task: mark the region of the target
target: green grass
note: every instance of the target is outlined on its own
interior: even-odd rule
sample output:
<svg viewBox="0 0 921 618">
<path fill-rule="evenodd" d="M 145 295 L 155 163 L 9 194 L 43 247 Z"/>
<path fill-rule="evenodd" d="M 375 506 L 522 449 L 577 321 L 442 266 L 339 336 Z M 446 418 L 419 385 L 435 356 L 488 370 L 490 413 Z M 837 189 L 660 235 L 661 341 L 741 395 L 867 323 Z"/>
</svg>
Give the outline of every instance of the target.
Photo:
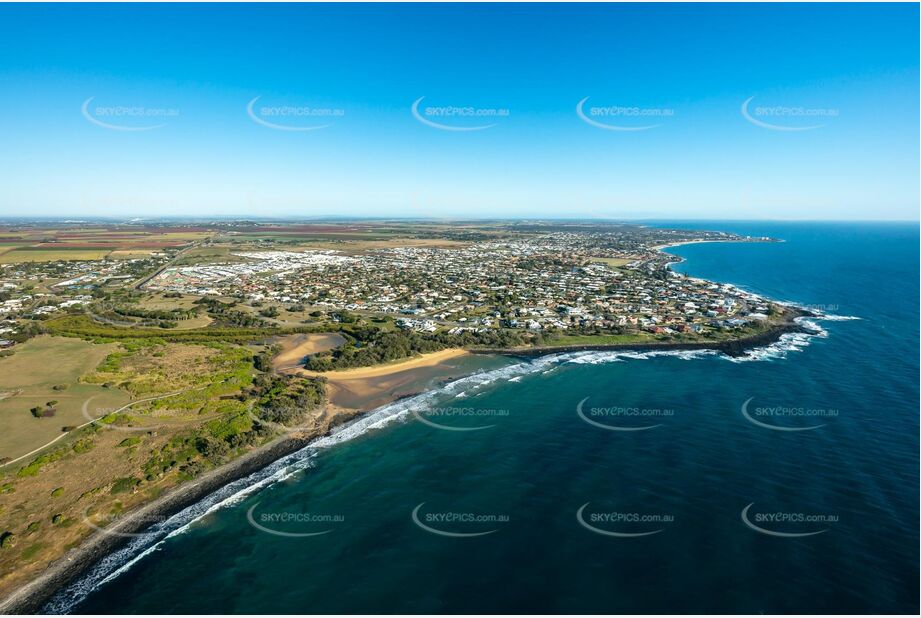
<svg viewBox="0 0 921 618">
<path fill-rule="evenodd" d="M 620 267 L 630 263 L 630 262 L 635 261 L 636 258 L 600 258 L 594 257 L 589 259 L 591 262 L 602 263 L 614 268 Z"/>
<path fill-rule="evenodd" d="M 35 557 L 35 555 L 45 547 L 44 543 L 35 543 L 24 549 L 20 557 L 24 560 L 30 560 Z"/>
<path fill-rule="evenodd" d="M 0 359 L 0 391 L 8 395 L 0 401 L 0 457 L 16 458 L 37 448 L 60 436 L 63 426 L 79 426 L 87 421 L 82 412 L 83 404 L 92 398 L 86 409 L 92 414 L 99 408 L 114 408 L 128 402 L 129 396 L 120 390 L 80 382 L 80 378 L 92 372 L 104 358 L 115 350 L 114 345 L 98 345 L 72 338 L 39 336 L 16 347 L 16 353 L 12 356 Z M 47 402 L 56 400 L 54 417 L 34 418 L 29 412 L 32 407 L 45 408 Z M 54 389 L 63 385 L 68 385 L 65 390 Z"/>
<path fill-rule="evenodd" d="M 123 493 L 127 493 L 134 490 L 140 482 L 138 478 L 131 477 L 118 478 L 114 483 L 109 493 L 113 495 Z"/>
<path fill-rule="evenodd" d="M 68 454 L 68 449 L 66 448 L 59 448 L 38 457 L 25 466 L 19 469 L 17 475 L 20 477 L 36 476 L 45 465 L 52 463 L 61 459 Z"/>
<path fill-rule="evenodd" d="M 647 343 L 657 341 L 656 337 L 650 334 L 644 333 L 628 333 L 626 334 L 590 335 L 563 335 L 557 338 L 545 341 L 543 345 L 595 345 L 618 344 Z"/>
<path fill-rule="evenodd" d="M 331 330 L 329 325 L 306 326 L 283 329 L 271 327 L 249 328 L 227 327 L 180 330 L 168 330 L 156 328 L 128 328 L 97 323 L 84 315 L 75 315 L 46 320 L 43 324 L 48 331 L 54 334 L 70 337 L 78 337 L 99 342 L 126 340 L 140 340 L 147 339 L 158 342 L 191 343 L 221 342 L 232 343 L 245 343 L 285 334 L 321 332 Z"/>
</svg>

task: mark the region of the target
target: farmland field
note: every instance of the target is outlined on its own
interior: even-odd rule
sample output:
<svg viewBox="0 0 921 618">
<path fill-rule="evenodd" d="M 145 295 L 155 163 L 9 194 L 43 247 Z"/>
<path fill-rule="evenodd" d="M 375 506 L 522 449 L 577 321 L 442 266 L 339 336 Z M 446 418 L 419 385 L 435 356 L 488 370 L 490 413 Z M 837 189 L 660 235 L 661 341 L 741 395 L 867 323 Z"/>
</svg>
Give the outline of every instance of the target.
<svg viewBox="0 0 921 618">
<path fill-rule="evenodd" d="M 111 259 L 128 259 L 145 258 L 149 257 L 158 250 L 155 249 L 130 249 L 122 250 L 118 249 L 113 251 L 107 256 Z"/>
<path fill-rule="evenodd" d="M 0 229 L 0 263 L 47 262 L 56 261 L 97 260 L 105 258 L 120 259 L 144 258 L 155 252 L 186 246 L 193 242 L 207 238 L 214 233 L 206 228 L 192 227 L 125 226 L 111 226 L 101 225 L 82 228 L 30 227 Z"/>
<path fill-rule="evenodd" d="M 0 263 L 42 262 L 65 261 L 98 260 L 105 258 L 109 253 L 109 249 L 36 249 L 20 247 L 10 251 L 0 254 Z"/>
</svg>

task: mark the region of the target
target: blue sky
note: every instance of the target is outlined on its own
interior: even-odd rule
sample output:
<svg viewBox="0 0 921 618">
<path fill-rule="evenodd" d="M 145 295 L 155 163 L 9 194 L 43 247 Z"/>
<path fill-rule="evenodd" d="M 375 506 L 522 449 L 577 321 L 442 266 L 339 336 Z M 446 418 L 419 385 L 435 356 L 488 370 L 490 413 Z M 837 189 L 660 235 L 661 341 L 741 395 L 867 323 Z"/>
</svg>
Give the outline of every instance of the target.
<svg viewBox="0 0 921 618">
<path fill-rule="evenodd" d="M 917 4 L 683 5 L 62 5 L 0 5 L 0 216 L 177 215 L 303 216 L 558 217 L 766 219 L 917 219 L 919 210 L 919 18 Z M 438 115 L 436 108 L 462 108 L 452 116 Z"/>
</svg>

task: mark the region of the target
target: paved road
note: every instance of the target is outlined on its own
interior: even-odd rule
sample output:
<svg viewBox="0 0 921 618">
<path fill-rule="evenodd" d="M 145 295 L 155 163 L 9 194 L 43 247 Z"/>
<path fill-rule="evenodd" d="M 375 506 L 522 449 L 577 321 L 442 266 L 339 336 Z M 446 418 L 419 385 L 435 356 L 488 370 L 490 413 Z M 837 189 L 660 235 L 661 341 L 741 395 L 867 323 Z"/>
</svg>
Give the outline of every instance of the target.
<svg viewBox="0 0 921 618">
<path fill-rule="evenodd" d="M 173 265 L 188 251 L 198 246 L 198 243 L 194 243 L 179 251 L 176 255 L 165 264 L 153 273 L 141 279 L 132 286 L 134 289 L 139 290 L 151 280 Z"/>
</svg>

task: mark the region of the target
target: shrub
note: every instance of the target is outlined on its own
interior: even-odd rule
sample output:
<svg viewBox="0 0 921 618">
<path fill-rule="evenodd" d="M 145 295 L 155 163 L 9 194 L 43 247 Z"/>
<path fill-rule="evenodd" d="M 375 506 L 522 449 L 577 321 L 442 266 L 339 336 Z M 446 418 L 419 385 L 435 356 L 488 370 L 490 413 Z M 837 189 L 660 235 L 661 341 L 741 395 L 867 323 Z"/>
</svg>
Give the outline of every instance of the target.
<svg viewBox="0 0 921 618">
<path fill-rule="evenodd" d="M 95 445 L 93 441 L 87 438 L 76 441 L 72 448 L 75 453 L 80 454 L 85 453 L 93 449 Z"/>
<path fill-rule="evenodd" d="M 221 458 L 230 449 L 225 441 L 204 436 L 196 439 L 195 448 L 201 455 L 210 460 L 216 460 Z"/>
<path fill-rule="evenodd" d="M 113 494 L 126 493 L 134 490 L 141 481 L 133 477 L 125 477 L 117 479 L 114 483 L 109 493 Z"/>
<path fill-rule="evenodd" d="M 0 534 L 0 548 L 10 548 L 15 546 L 17 540 L 15 535 L 11 532 L 7 531 Z"/>
<path fill-rule="evenodd" d="M 197 476 L 203 472 L 205 468 L 203 464 L 199 461 L 193 461 L 180 466 L 180 480 L 188 480 Z"/>
<path fill-rule="evenodd" d="M 271 306 L 267 308 L 260 311 L 259 314 L 264 317 L 275 318 L 280 314 L 276 306 Z"/>
<path fill-rule="evenodd" d="M 38 474 L 38 473 L 44 465 L 57 461 L 66 455 L 66 446 L 41 456 L 35 459 L 27 465 L 22 468 L 18 471 L 17 475 L 21 477 L 34 476 Z"/>
</svg>

